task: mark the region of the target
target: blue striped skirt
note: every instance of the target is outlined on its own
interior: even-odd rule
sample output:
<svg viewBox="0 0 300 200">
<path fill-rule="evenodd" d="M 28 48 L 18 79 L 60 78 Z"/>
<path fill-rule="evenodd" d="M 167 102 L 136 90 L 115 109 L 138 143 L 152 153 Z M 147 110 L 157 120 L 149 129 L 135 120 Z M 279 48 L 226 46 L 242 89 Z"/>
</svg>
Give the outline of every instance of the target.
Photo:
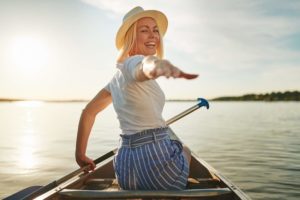
<svg viewBox="0 0 300 200">
<path fill-rule="evenodd" d="M 183 153 L 183 148 L 181 143 L 175 140 L 171 140 L 168 131 L 168 127 L 153 129 L 146 130 L 132 135 L 121 135 L 121 144 L 114 158 L 114 165 L 116 177 L 121 188 L 125 190 L 178 190 L 185 189 L 189 173 L 189 164 Z"/>
</svg>

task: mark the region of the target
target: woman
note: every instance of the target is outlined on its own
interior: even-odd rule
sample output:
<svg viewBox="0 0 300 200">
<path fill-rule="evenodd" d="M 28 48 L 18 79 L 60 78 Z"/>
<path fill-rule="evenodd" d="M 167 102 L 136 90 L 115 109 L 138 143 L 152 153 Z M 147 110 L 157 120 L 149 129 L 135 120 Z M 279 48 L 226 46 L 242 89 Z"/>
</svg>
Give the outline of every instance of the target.
<svg viewBox="0 0 300 200">
<path fill-rule="evenodd" d="M 140 7 L 136 7 L 127 13 L 119 30 L 116 37 L 116 44 L 117 48 L 120 52 L 117 62 L 117 72 L 111 80 L 84 109 L 80 119 L 77 137 L 76 152 L 76 161 L 81 166 L 90 165 L 93 170 L 95 167 L 94 161 L 86 156 L 87 141 L 97 113 L 105 109 L 112 101 L 120 123 L 120 127 L 122 131 L 120 146 L 114 160 L 114 166 L 117 179 L 121 188 L 129 190 L 139 189 L 140 190 L 176 190 L 185 189 L 189 172 L 190 153 L 185 152 L 180 142 L 171 140 L 168 134 L 168 129 L 165 121 L 162 117 L 162 112 L 165 100 L 164 94 L 155 80 L 160 76 L 191 79 L 196 78 L 198 75 L 186 74 L 172 64 L 167 60 L 163 59 L 163 43 L 162 38 L 166 31 L 167 27 L 167 18 L 163 13 L 153 10 L 144 10 Z"/>
</svg>

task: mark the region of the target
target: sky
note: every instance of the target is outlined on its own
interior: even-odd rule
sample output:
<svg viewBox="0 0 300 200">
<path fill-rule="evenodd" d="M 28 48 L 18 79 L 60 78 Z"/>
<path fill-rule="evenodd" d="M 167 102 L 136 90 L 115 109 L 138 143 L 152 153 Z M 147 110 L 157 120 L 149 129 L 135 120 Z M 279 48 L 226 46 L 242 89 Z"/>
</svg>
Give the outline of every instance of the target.
<svg viewBox="0 0 300 200">
<path fill-rule="evenodd" d="M 151 9 L 160 10 L 168 16 L 169 26 L 164 38 L 165 58 L 184 71 L 201 75 L 196 80 L 168 79 L 161 77 L 157 80 L 164 91 L 167 99 L 194 99 L 199 97 L 210 98 L 239 95 L 251 93 L 261 93 L 294 90 L 300 90 L 300 1 L 296 0 L 176 0 L 169 1 L 161 0 L 142 0 L 136 1 L 126 0 L 0 0 L 0 98 L 53 99 L 91 99 L 109 82 L 116 70 L 116 58 L 118 54 L 115 44 L 115 35 L 122 22 L 123 15 L 135 6 L 141 6 L 146 10 Z"/>
</svg>

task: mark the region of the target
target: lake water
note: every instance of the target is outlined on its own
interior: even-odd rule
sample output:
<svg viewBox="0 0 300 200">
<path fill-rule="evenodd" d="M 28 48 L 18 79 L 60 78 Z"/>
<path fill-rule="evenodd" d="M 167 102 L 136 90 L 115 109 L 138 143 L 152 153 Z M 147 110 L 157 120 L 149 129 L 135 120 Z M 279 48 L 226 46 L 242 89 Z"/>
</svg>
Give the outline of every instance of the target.
<svg viewBox="0 0 300 200">
<path fill-rule="evenodd" d="M 175 132 L 193 151 L 241 188 L 244 192 L 254 199 L 286 199 L 300 199 L 300 103 L 292 102 L 212 102 L 209 110 L 201 109 L 185 117 L 171 126 Z M 82 110 L 86 103 L 54 103 L 32 102 L 14 102 L 10 103 L 0 103 L 0 132 L 1 136 L 0 145 L 0 199 L 26 187 L 33 185 L 44 185 L 57 179 L 78 168 L 74 160 L 74 151 L 78 121 Z M 97 117 L 90 139 L 88 150 L 90 157 L 95 158 L 115 148 L 118 143 L 119 128 L 112 105 Z M 196 104 L 192 102 L 167 102 L 164 111 L 164 117 L 167 119 Z"/>
</svg>

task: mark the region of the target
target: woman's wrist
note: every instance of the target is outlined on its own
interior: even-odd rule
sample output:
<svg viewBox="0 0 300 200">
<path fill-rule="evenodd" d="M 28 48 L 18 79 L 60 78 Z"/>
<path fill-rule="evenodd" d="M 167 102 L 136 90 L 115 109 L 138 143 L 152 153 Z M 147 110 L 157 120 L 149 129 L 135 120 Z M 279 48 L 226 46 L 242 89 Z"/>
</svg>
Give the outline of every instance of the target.
<svg viewBox="0 0 300 200">
<path fill-rule="evenodd" d="M 86 155 L 84 154 L 86 153 L 78 152 L 76 151 L 75 155 L 76 159 L 82 160 Z"/>
<path fill-rule="evenodd" d="M 157 62 L 161 59 L 159 59 L 155 56 L 147 56 L 143 59 L 142 64 L 142 68 L 143 72 L 147 78 L 152 79 L 156 77 L 154 75 L 153 77 L 153 72 L 154 72 L 157 65 Z"/>
</svg>

